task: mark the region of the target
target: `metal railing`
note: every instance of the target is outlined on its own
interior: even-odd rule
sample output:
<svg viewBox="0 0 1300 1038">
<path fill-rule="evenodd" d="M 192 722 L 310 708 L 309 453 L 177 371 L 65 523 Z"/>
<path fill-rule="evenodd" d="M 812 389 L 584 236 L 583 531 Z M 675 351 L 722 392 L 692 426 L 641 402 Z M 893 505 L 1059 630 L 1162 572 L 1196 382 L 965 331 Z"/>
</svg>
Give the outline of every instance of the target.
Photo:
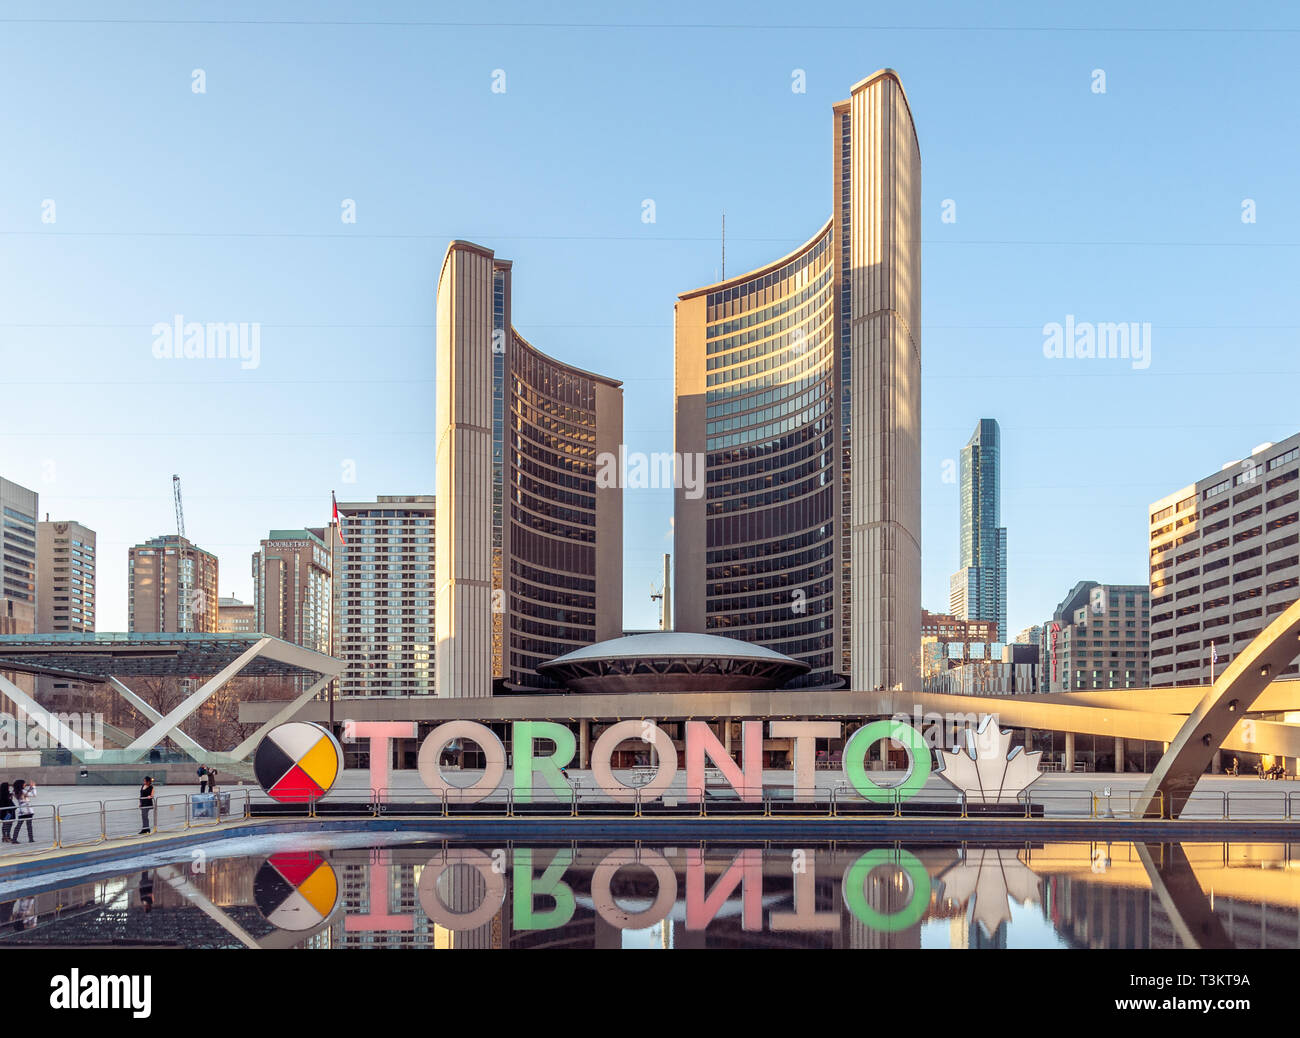
<svg viewBox="0 0 1300 1038">
<path fill-rule="evenodd" d="M 61 805 L 33 805 L 30 830 L 34 839 L 0 843 L 0 856 L 58 849 L 91 846 L 104 842 L 160 833 L 179 832 L 248 818 L 251 810 L 248 789 L 238 788 L 217 794 L 166 794 L 154 796 L 152 806 L 141 808 L 138 797 L 99 801 L 86 801 Z M 5 823 L 6 831 L 21 838 L 28 835 L 28 817 Z"/>
</svg>

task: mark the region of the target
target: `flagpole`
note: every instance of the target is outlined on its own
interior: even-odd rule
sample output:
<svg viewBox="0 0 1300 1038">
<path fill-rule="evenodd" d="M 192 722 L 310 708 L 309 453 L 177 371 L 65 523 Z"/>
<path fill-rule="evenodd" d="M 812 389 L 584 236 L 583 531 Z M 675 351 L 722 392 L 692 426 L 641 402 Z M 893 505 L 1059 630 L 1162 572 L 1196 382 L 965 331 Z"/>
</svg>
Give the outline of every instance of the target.
<svg viewBox="0 0 1300 1038">
<path fill-rule="evenodd" d="M 333 657 L 334 647 L 335 607 L 335 541 L 337 534 L 337 503 L 334 491 L 331 491 L 333 513 L 330 525 L 330 591 L 329 614 L 329 655 Z M 328 688 L 329 730 L 332 737 L 334 733 L 335 721 L 335 686 L 337 678 L 330 680 Z"/>
</svg>

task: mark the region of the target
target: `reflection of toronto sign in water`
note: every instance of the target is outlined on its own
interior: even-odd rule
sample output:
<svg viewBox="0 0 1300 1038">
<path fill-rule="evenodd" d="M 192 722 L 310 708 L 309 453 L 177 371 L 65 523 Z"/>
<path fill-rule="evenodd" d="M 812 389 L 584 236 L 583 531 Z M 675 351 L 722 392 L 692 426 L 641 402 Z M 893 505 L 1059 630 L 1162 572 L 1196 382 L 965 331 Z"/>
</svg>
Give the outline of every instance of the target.
<svg viewBox="0 0 1300 1038">
<path fill-rule="evenodd" d="M 592 746 L 590 766 L 597 789 L 618 803 L 650 802 L 668 795 L 678 772 L 678 755 L 671 736 L 650 720 L 623 720 L 608 727 Z M 854 731 L 843 748 L 843 776 L 862 798 L 882 803 L 910 799 L 920 792 L 932 770 L 931 750 L 919 729 L 896 719 L 873 721 Z M 507 767 L 506 749 L 500 739 L 484 724 L 461 719 L 438 725 L 422 742 L 417 766 L 424 785 L 450 803 L 473 804 L 492 796 L 503 784 Z M 764 795 L 762 752 L 764 721 L 742 721 L 740 765 L 706 721 L 685 721 L 686 787 L 690 794 L 705 790 L 707 765 L 711 762 L 741 801 L 761 803 Z M 576 753 L 575 736 L 568 726 L 553 721 L 515 721 L 512 726 L 513 766 L 513 798 L 516 803 L 531 803 L 539 776 L 557 795 L 569 796 L 573 788 L 562 770 L 571 764 Z M 796 795 L 816 790 L 815 759 L 817 740 L 841 737 L 840 721 L 766 721 L 769 737 L 793 741 L 792 787 Z M 369 740 L 372 787 L 384 789 L 392 739 L 417 737 L 416 722 L 354 722 L 345 723 L 345 742 L 361 737 Z M 613 751 L 628 740 L 643 742 L 657 750 L 653 777 L 643 785 L 629 785 L 613 775 Z M 486 761 L 481 778 L 461 788 L 442 776 L 440 761 L 443 751 L 456 742 L 474 742 L 482 749 Z M 908 765 L 900 783 L 881 785 L 868 775 L 868 752 L 878 741 L 892 739 L 906 750 Z M 950 765 L 945 778 L 962 789 Z M 541 740 L 554 744 L 550 752 L 538 753 Z M 974 742 L 970 743 L 970 757 L 976 759 Z M 980 735 L 990 731 L 986 720 Z"/>
<path fill-rule="evenodd" d="M 418 901 L 431 922 L 450 931 L 472 930 L 490 923 L 506 904 L 508 868 L 512 922 L 514 930 L 547 930 L 565 926 L 575 914 L 577 900 L 573 887 L 563 878 L 575 859 L 572 848 L 558 849 L 548 863 L 535 862 L 533 848 L 514 848 L 511 852 L 451 847 L 433 856 L 419 871 Z M 865 851 L 848 865 L 842 876 L 842 900 L 853 916 L 870 928 L 882 932 L 899 932 L 919 923 L 931 904 L 932 880 L 922 862 L 906 849 L 882 848 Z M 591 907 L 605 921 L 619 929 L 644 930 L 660 922 L 671 913 L 678 900 L 678 873 L 663 854 L 645 847 L 612 849 L 590 871 Z M 708 862 L 701 848 L 685 849 L 685 925 L 688 930 L 706 929 L 739 886 L 742 930 L 763 930 L 763 853 L 759 848 L 741 849 L 719 875 L 717 861 Z M 817 877 L 815 851 L 795 851 L 802 868 L 793 870 L 793 910 L 768 912 L 768 930 L 805 932 L 837 930 L 841 921 L 837 911 L 817 910 Z M 630 911 L 619 904 L 612 891 L 616 874 L 624 868 L 640 868 L 653 873 L 657 889 L 652 903 L 641 911 Z M 349 914 L 345 926 L 349 932 L 372 930 L 411 930 L 414 916 L 393 914 L 386 907 L 368 914 Z M 457 890 L 482 890 L 466 902 L 449 906 L 439 888 L 441 878 L 467 868 L 478 874 L 481 883 L 455 885 Z M 905 904 L 887 911 L 875 905 L 866 885 L 873 872 L 882 867 L 890 869 L 889 891 L 897 890 Z M 386 868 L 371 868 L 370 906 L 389 906 Z M 906 877 L 906 886 L 894 887 L 893 876 Z M 539 908 L 537 898 L 548 898 L 549 907 Z"/>
</svg>

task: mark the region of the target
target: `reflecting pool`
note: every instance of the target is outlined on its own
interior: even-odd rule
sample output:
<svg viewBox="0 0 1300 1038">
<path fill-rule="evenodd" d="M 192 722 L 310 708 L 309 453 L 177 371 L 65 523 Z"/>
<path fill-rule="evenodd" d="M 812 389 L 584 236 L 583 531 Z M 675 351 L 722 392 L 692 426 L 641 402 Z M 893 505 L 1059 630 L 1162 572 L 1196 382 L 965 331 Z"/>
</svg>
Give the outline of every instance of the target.
<svg viewBox="0 0 1300 1038">
<path fill-rule="evenodd" d="M 9 882 L 0 893 L 0 946 L 484 948 L 1053 948 L 1300 948 L 1300 875 L 1293 843 L 1127 843 L 1081 842 L 948 846 L 936 844 L 694 844 L 682 846 L 486 845 L 400 841 L 377 846 L 342 846 L 283 838 L 256 853 L 188 852 L 172 860 L 145 859 L 134 868 L 80 882 L 57 880 L 25 889 Z"/>
</svg>

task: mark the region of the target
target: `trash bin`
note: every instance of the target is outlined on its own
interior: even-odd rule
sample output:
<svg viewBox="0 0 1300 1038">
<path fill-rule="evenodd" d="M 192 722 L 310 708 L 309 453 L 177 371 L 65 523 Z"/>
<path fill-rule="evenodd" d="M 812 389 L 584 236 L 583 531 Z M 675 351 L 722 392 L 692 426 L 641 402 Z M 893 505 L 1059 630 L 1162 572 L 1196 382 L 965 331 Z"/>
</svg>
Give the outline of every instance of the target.
<svg viewBox="0 0 1300 1038">
<path fill-rule="evenodd" d="M 191 819 L 211 819 L 217 817 L 217 800 L 215 794 L 207 793 L 191 795 Z M 228 794 L 224 794 L 227 799 L 226 809 L 228 814 Z"/>
<path fill-rule="evenodd" d="M 218 806 L 218 812 L 220 816 L 230 816 L 230 793 L 226 792 L 220 792 L 217 794 Z"/>
</svg>

